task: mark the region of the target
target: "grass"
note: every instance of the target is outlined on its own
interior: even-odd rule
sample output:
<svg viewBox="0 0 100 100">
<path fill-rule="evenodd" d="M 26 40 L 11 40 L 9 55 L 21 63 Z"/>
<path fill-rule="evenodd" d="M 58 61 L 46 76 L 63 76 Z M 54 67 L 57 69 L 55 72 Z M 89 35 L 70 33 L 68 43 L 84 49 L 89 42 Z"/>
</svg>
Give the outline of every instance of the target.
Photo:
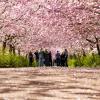
<svg viewBox="0 0 100 100">
<path fill-rule="evenodd" d="M 25 67 L 29 66 L 29 62 L 27 58 L 23 56 L 16 55 L 10 54 L 4 54 L 0 53 L 0 67 L 2 68 L 3 67 L 7 67 L 5 68 L 13 67 L 15 68 L 18 67 L 16 68 L 21 67 Z M 32 67 L 35 67 L 36 65 L 35 61 L 33 61 Z"/>
<path fill-rule="evenodd" d="M 0 67 L 21 67 L 28 66 L 28 62 L 26 58 L 24 57 L 15 55 L 7 54 L 6 55 L 0 54 Z"/>
<path fill-rule="evenodd" d="M 73 55 L 69 57 L 68 62 L 69 68 L 82 67 L 96 67 L 100 66 L 100 56 L 96 54 L 91 55 L 87 54 L 86 56 Z M 23 56 L 16 55 L 10 54 L 7 52 L 6 51 L 4 55 L 1 51 L 0 53 L 0 67 L 4 67 L 8 68 L 9 67 L 14 67 L 14 68 L 18 67 L 16 68 L 21 67 L 28 67 L 29 66 L 29 62 L 27 58 Z M 37 65 L 35 60 L 34 59 L 32 66 L 32 67 L 36 67 Z"/>
<path fill-rule="evenodd" d="M 78 55 L 70 57 L 68 61 L 68 65 L 72 67 L 78 67 L 76 66 L 83 67 L 96 67 L 100 66 L 100 56 L 96 54 L 91 55 L 89 54 L 85 55 L 87 56 L 78 56 Z"/>
</svg>

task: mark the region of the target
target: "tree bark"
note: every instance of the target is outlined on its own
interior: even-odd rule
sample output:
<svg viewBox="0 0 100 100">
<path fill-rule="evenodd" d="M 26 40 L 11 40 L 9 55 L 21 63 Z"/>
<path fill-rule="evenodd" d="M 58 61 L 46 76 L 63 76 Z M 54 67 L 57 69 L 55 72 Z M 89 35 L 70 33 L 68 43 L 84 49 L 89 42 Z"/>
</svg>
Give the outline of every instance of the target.
<svg viewBox="0 0 100 100">
<path fill-rule="evenodd" d="M 96 44 L 96 48 L 97 48 L 98 55 L 100 55 L 100 49 L 99 42 L 99 38 L 95 37 L 96 42 L 95 40 L 95 42 L 89 39 L 86 39 L 87 41 L 93 44 Z"/>
<path fill-rule="evenodd" d="M 98 53 L 99 56 L 100 54 L 100 50 L 99 41 L 99 37 L 98 39 L 95 35 L 96 42 L 96 46 Z"/>
<path fill-rule="evenodd" d="M 15 46 L 13 46 L 12 49 L 13 54 L 15 55 L 16 54 L 15 51 Z"/>
<path fill-rule="evenodd" d="M 96 47 L 97 47 L 98 55 L 100 55 L 100 48 L 98 43 L 97 42 Z"/>
<path fill-rule="evenodd" d="M 2 49 L 3 55 L 5 53 L 6 45 L 6 41 L 3 41 L 3 42 L 2 46 L 3 45 Z"/>
<path fill-rule="evenodd" d="M 12 53 L 12 45 L 10 43 L 9 48 L 9 53 Z"/>
</svg>

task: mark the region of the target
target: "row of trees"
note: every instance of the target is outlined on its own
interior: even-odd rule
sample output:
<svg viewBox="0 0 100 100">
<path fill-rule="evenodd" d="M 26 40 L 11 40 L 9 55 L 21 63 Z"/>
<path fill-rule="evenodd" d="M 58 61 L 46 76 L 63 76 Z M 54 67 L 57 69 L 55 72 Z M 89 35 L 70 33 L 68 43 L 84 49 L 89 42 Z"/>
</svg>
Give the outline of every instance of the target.
<svg viewBox="0 0 100 100">
<path fill-rule="evenodd" d="M 0 3 L 0 34 L 1 42 L 2 42 L 4 46 L 3 46 L 5 49 L 5 40 L 9 46 L 13 46 L 13 49 L 18 49 L 20 48 L 23 52 L 27 52 L 30 50 L 38 49 L 40 47 L 45 47 L 51 48 L 52 46 L 53 50 L 55 47 L 66 48 L 66 46 L 69 50 L 71 49 L 72 51 L 79 50 L 83 50 L 83 52 L 89 48 L 94 49 L 92 48 L 97 48 L 98 53 L 100 56 L 100 11 L 99 0 L 49 0 L 1 0 Z M 10 38 L 10 39 L 7 38 L 11 37 Z"/>
<path fill-rule="evenodd" d="M 16 36 L 12 35 L 14 36 L 9 35 L 5 35 L 5 37 L 3 41 L 2 42 L 2 49 L 3 55 L 8 47 L 9 49 L 9 53 L 14 54 L 15 56 L 16 52 L 16 46 L 18 44 L 16 40 Z M 18 51 L 19 56 L 20 54 L 20 49 L 17 49 Z"/>
</svg>

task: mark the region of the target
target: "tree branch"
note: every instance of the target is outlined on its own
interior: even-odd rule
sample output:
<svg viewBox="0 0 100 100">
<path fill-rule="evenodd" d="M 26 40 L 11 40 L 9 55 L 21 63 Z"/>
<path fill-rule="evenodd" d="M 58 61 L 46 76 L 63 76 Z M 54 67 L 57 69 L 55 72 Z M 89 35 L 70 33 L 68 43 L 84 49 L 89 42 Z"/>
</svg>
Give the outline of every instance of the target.
<svg viewBox="0 0 100 100">
<path fill-rule="evenodd" d="M 89 39 L 85 39 L 89 42 L 94 44 L 97 43 Z"/>
</svg>

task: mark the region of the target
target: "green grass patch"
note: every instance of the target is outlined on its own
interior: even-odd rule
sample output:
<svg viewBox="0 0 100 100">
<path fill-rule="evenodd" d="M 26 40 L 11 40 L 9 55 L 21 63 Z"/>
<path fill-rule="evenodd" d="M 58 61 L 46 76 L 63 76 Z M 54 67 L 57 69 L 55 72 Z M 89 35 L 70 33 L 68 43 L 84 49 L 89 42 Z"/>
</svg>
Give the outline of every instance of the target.
<svg viewBox="0 0 100 100">
<path fill-rule="evenodd" d="M 81 66 L 86 67 L 96 67 L 100 66 L 100 56 L 96 54 L 91 55 L 87 54 L 86 56 L 80 56 L 76 55 L 76 57 L 72 56 L 70 57 L 68 61 L 68 65 L 71 67 L 78 67 L 76 66 L 83 67 Z"/>
<path fill-rule="evenodd" d="M 73 55 L 69 57 L 68 62 L 69 68 L 82 67 L 99 67 L 100 65 L 100 55 L 94 54 L 90 54 L 92 55 L 87 54 L 86 56 L 77 55 Z M 28 67 L 29 66 L 29 62 L 27 58 L 26 57 L 17 55 L 9 54 L 10 53 L 6 50 L 7 51 L 3 54 L 0 50 L 0 67 L 6 67 L 4 68 L 15 67 L 13 68 L 20 67 Z M 37 65 L 35 60 L 34 60 L 31 67 L 37 67 L 38 63 Z"/>
<path fill-rule="evenodd" d="M 0 67 L 4 67 L 8 68 L 9 67 L 16 67 L 14 68 L 19 67 L 25 67 L 29 66 L 29 62 L 27 58 L 23 56 L 14 55 L 10 54 L 3 54 L 5 55 L 1 54 L 0 55 Z M 36 66 L 35 62 L 33 60 L 33 62 L 32 66 Z"/>
</svg>

